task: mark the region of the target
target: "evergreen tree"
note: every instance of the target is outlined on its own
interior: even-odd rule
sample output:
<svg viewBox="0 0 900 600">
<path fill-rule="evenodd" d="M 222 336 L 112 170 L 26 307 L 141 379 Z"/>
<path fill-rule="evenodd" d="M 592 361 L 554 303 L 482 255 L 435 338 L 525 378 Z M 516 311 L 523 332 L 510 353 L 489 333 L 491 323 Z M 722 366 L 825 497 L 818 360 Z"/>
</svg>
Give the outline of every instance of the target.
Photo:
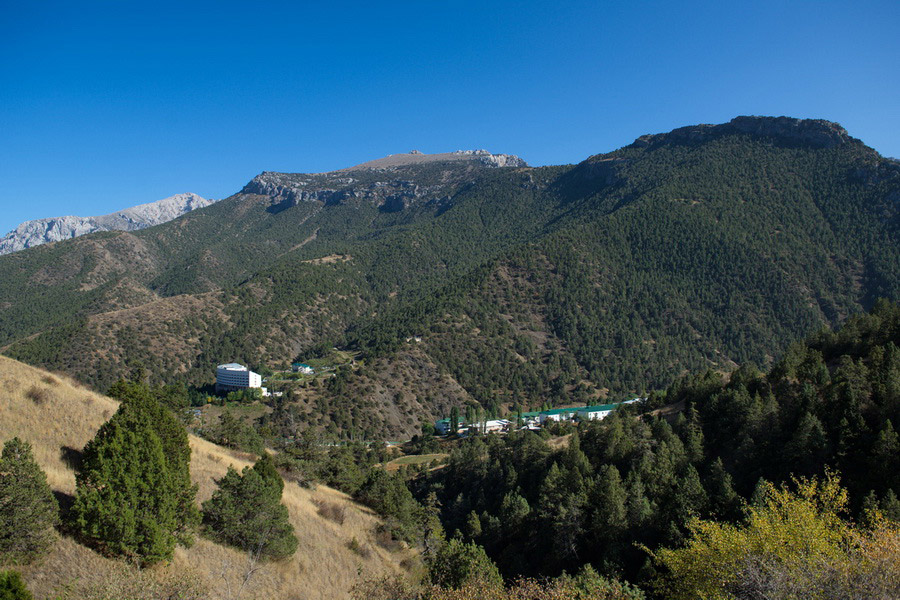
<svg viewBox="0 0 900 600">
<path fill-rule="evenodd" d="M 453 406 L 450 411 L 449 426 L 449 434 L 455 436 L 459 428 L 459 409 L 457 406 Z"/>
<path fill-rule="evenodd" d="M 594 512 L 590 525 L 595 538 L 600 543 L 604 545 L 611 543 L 628 526 L 627 515 L 627 494 L 618 470 L 614 465 L 602 465 L 600 469 L 591 496 L 591 502 Z"/>
<path fill-rule="evenodd" d="M 718 518 L 729 519 L 736 516 L 740 503 L 740 498 L 733 488 L 731 476 L 725 469 L 721 458 L 717 457 L 710 467 L 706 488 L 708 492 L 711 512 Z"/>
<path fill-rule="evenodd" d="M 128 557 L 142 565 L 171 559 L 176 542 L 189 543 L 191 529 L 196 522 L 197 511 L 192 502 L 197 489 L 190 484 L 189 472 L 190 450 L 186 434 L 173 415 L 150 396 L 143 384 L 124 384 L 130 386 L 118 411 L 85 447 L 82 465 L 76 475 L 76 498 L 73 507 L 74 524 L 79 534 L 107 552 Z"/>
<path fill-rule="evenodd" d="M 892 423 L 889 418 L 879 432 L 871 451 L 871 474 L 877 478 L 877 484 L 881 487 L 900 489 L 900 474 L 898 470 L 900 466 L 900 437 L 894 429 Z"/>
<path fill-rule="evenodd" d="M 54 528 L 59 518 L 59 508 L 46 479 L 46 475 L 33 458 L 31 444 L 15 437 L 5 443 L 0 461 L 0 564 L 28 562 L 46 552 L 55 538 Z"/>
<path fill-rule="evenodd" d="M 481 521 L 477 513 L 473 509 L 469 514 L 466 520 L 466 535 L 468 538 L 473 540 L 482 535 L 482 526 Z"/>
<path fill-rule="evenodd" d="M 184 545 L 190 545 L 193 531 L 199 523 L 200 516 L 195 503 L 197 487 L 191 483 L 190 472 L 191 450 L 186 430 L 173 413 L 157 400 L 158 393 L 144 383 L 119 381 L 111 387 L 107 395 L 120 400 L 123 404 L 134 403 L 136 412 L 140 412 L 147 420 L 160 440 L 170 476 L 177 493 L 176 512 L 177 527 L 175 531 L 177 541 Z"/>
<path fill-rule="evenodd" d="M 429 565 L 429 577 L 432 583 L 442 588 L 457 589 L 470 584 L 481 584 L 487 589 L 499 589 L 502 585 L 502 579 L 496 566 L 487 555 L 482 547 L 473 543 L 465 543 L 458 539 L 452 539 L 438 551 Z"/>
<path fill-rule="evenodd" d="M 256 557 L 276 560 L 291 556 L 296 550 L 298 544 L 293 527 L 290 523 L 287 509 L 281 502 L 284 483 L 267 453 L 252 467 L 245 467 L 241 474 L 232 468 L 218 482 L 219 488 L 210 499 L 203 503 L 203 523 L 206 534 L 212 539 L 242 549 Z"/>
<path fill-rule="evenodd" d="M 32 600 L 33 596 L 27 588 L 19 573 L 15 571 L 5 571 L 0 573 L 0 600 Z"/>
</svg>

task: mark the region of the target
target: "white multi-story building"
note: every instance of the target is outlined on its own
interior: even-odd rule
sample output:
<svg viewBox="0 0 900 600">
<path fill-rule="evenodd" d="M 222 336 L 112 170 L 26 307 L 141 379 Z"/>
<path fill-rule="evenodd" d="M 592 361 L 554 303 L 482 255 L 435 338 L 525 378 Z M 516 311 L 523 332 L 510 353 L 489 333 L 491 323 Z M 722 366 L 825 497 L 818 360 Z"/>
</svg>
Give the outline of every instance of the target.
<svg viewBox="0 0 900 600">
<path fill-rule="evenodd" d="M 234 391 L 249 388 L 262 388 L 262 379 L 260 375 L 251 371 L 245 366 L 235 363 L 218 365 L 216 376 L 216 391 Z"/>
</svg>

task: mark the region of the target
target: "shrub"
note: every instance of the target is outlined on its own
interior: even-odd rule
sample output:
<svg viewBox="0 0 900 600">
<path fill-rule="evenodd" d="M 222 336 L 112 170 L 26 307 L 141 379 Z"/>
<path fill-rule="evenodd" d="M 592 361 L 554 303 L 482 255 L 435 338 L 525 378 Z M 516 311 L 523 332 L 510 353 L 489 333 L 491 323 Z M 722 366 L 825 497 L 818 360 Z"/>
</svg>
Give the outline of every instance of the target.
<svg viewBox="0 0 900 600">
<path fill-rule="evenodd" d="M 50 394 L 49 390 L 33 385 L 25 392 L 25 396 L 36 404 L 41 405 L 47 402 L 50 398 Z"/>
<path fill-rule="evenodd" d="M 429 562 L 429 576 L 431 583 L 441 588 L 458 589 L 468 585 L 474 584 L 487 589 L 502 587 L 502 579 L 496 566 L 487 555 L 482 547 L 474 543 L 465 543 L 458 539 L 452 539 L 440 548 Z"/>
<path fill-rule="evenodd" d="M 341 525 L 344 523 L 346 515 L 346 508 L 342 505 L 330 502 L 320 501 L 316 502 L 318 515 Z"/>
</svg>

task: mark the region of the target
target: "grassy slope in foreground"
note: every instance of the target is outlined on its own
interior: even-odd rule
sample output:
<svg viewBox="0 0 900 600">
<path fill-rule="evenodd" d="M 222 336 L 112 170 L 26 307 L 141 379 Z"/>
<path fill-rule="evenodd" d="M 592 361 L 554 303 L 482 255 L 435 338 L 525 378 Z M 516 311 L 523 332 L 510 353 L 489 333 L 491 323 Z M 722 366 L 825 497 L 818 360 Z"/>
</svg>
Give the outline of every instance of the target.
<svg viewBox="0 0 900 600">
<path fill-rule="evenodd" d="M 380 521 L 371 512 L 352 502 L 346 495 L 324 486 L 309 491 L 293 483 L 286 483 L 283 500 L 287 507 L 300 544 L 297 553 L 287 561 L 268 564 L 254 576 L 242 597 L 276 599 L 302 597 L 312 599 L 346 598 L 348 590 L 359 577 L 400 571 L 399 563 L 407 553 L 390 553 L 375 542 L 374 532 Z M 72 495 L 75 489 L 74 471 L 66 462 L 67 449 L 81 450 L 105 420 L 117 410 L 117 403 L 110 398 L 91 392 L 63 376 L 49 373 L 0 356 L 0 442 L 18 436 L 32 443 L 36 459 L 47 474 L 50 485 L 58 494 Z M 122 567 L 119 562 L 104 558 L 67 537 L 62 537 L 48 556 L 21 570 L 36 598 L 54 597 L 66 585 L 78 581 L 80 585 L 101 584 L 115 577 Z M 246 559 L 239 552 L 199 537 L 190 549 L 178 548 L 172 565 L 164 568 L 175 574 L 200 577 L 209 590 L 209 598 L 227 598 L 227 583 L 236 591 Z M 215 488 L 214 480 L 222 477 L 230 464 L 240 469 L 250 463 L 213 444 L 192 436 L 191 478 L 199 486 L 198 501 L 209 499 Z M 341 525 L 318 515 L 317 504 L 321 502 L 345 505 L 345 520 Z M 349 549 L 347 544 L 355 538 L 370 551 L 366 559 Z M 223 569 L 227 574 L 228 582 L 222 577 Z"/>
</svg>

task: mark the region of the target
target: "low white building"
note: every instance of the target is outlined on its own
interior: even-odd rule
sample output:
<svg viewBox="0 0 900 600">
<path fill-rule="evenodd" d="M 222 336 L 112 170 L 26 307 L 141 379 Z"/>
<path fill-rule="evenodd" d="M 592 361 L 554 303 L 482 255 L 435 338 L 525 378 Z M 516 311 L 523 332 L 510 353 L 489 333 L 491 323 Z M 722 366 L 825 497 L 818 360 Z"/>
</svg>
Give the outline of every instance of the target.
<svg viewBox="0 0 900 600">
<path fill-rule="evenodd" d="M 576 408 L 563 408 L 559 409 L 554 409 L 540 412 L 538 416 L 539 423 L 542 425 L 548 421 L 571 421 L 578 409 Z"/>
<path fill-rule="evenodd" d="M 237 363 L 218 365 L 216 375 L 216 392 L 222 392 L 237 391 L 249 388 L 262 388 L 262 379 L 260 375 L 251 371 L 246 367 Z"/>
<path fill-rule="evenodd" d="M 576 418 L 579 420 L 601 420 L 610 414 L 615 409 L 615 405 L 602 405 L 598 406 L 590 406 L 579 409 L 576 413 Z"/>
<path fill-rule="evenodd" d="M 473 423 L 468 425 L 470 431 L 473 431 L 481 433 L 500 433 L 508 430 L 510 425 L 510 421 L 506 419 L 497 419 L 495 420 L 488 420 L 483 422 Z"/>
</svg>

